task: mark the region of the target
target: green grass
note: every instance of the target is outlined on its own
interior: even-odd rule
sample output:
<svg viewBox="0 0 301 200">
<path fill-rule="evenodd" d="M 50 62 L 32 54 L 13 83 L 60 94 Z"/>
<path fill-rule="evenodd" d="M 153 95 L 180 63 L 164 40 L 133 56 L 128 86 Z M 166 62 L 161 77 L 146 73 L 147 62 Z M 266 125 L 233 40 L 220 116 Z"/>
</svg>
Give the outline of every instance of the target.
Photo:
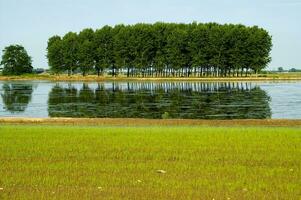
<svg viewBox="0 0 301 200">
<path fill-rule="evenodd" d="M 262 74 L 258 74 L 257 77 L 275 78 L 300 78 L 301 76 L 301 72 L 291 72 L 287 73 L 283 72 L 284 73 L 278 72 L 268 72 L 270 73 Z M 252 74 L 252 77 L 257 76 L 254 74 Z"/>
<path fill-rule="evenodd" d="M 0 199 L 148 199 L 283 199 L 300 199 L 301 191 L 301 128 L 268 128 L 180 127 L 114 127 L 20 126 L 5 125 L 0 127 L 0 189 Z M 166 170 L 165 174 L 156 173 L 158 169 Z"/>
</svg>

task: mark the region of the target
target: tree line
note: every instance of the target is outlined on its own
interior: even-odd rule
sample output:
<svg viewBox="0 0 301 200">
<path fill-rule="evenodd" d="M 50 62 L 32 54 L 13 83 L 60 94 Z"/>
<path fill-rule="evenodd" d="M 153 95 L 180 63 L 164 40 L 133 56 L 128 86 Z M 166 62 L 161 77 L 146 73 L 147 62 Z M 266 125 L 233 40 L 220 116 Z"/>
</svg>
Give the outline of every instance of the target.
<svg viewBox="0 0 301 200">
<path fill-rule="evenodd" d="M 243 25 L 208 23 L 193 23 L 187 24 L 165 23 L 158 22 L 154 24 L 147 24 L 141 23 L 133 25 L 127 25 L 105 26 L 96 30 L 89 28 L 85 29 L 78 33 L 73 32 L 69 32 L 62 37 L 56 35 L 48 39 L 47 54 L 48 62 L 51 70 L 55 73 L 67 73 L 70 75 L 76 71 L 80 71 L 84 76 L 88 73 L 96 73 L 101 76 L 106 72 L 116 76 L 121 73 L 126 74 L 128 78 L 133 76 L 146 77 L 159 77 L 222 76 L 242 76 L 252 72 L 256 73 L 264 69 L 271 60 L 270 55 L 272 44 L 271 37 L 267 31 L 256 26 L 248 27 Z"/>
</svg>

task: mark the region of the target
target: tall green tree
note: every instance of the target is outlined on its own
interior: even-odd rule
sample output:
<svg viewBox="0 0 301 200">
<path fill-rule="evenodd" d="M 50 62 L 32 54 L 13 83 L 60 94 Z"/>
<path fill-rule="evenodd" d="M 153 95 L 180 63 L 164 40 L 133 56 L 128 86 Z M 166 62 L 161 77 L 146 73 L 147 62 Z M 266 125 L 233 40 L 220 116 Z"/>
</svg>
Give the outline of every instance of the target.
<svg viewBox="0 0 301 200">
<path fill-rule="evenodd" d="M 60 36 L 54 36 L 50 38 L 49 38 L 48 42 L 47 51 L 48 65 L 49 63 L 50 69 L 51 71 L 57 74 L 62 73 L 65 69 L 65 65 L 63 55 L 63 45 L 62 40 Z"/>
<path fill-rule="evenodd" d="M 189 38 L 187 26 L 184 25 L 180 26 L 175 26 L 171 33 L 167 36 L 166 54 L 168 62 L 168 69 L 173 75 L 175 70 L 177 72 L 181 69 L 183 69 L 182 75 L 189 76 L 190 74 L 191 61 L 189 49 L 188 45 L 189 43 Z"/>
<path fill-rule="evenodd" d="M 113 32 L 112 27 L 108 26 L 104 26 L 104 27 L 95 31 L 94 40 L 95 53 L 94 54 L 95 66 L 98 76 L 103 73 L 106 68 L 109 68 L 114 65 L 114 59 Z"/>
<path fill-rule="evenodd" d="M 114 72 L 116 67 L 119 68 L 127 68 L 128 70 L 134 66 L 135 58 L 135 45 L 134 41 L 135 39 L 134 30 L 133 26 L 127 25 L 129 26 L 127 26 L 120 25 L 115 27 L 114 44 L 114 49 L 116 62 L 116 66 L 113 67 L 113 75 L 117 75 Z"/>
<path fill-rule="evenodd" d="M 92 70 L 94 66 L 95 62 L 94 61 L 95 48 L 94 47 L 94 31 L 91 29 L 85 29 L 79 33 L 78 38 L 78 49 L 77 53 L 78 65 L 83 75 L 84 76 L 85 76 L 87 72 Z"/>
<path fill-rule="evenodd" d="M 140 72 L 141 72 L 142 76 L 151 75 L 152 75 L 153 71 L 153 67 L 155 52 L 155 47 L 154 36 L 155 38 L 154 32 L 151 25 L 140 23 L 142 24 L 137 24 L 132 27 L 133 28 L 131 36 L 129 39 L 131 44 L 131 48 L 133 51 L 133 66 L 131 66 L 132 69 L 135 68 Z M 129 67 L 127 70 L 127 74 L 129 77 Z"/>
<path fill-rule="evenodd" d="M 26 73 L 32 73 L 32 69 L 33 69 L 32 65 L 32 61 L 31 57 L 27 54 L 27 52 L 23 46 L 19 45 L 12 45 L 5 47 L 3 51 L 2 60 L 0 64 L 4 66 L 3 71 L 3 75 L 20 75 Z"/>
<path fill-rule="evenodd" d="M 267 65 L 271 60 L 270 53 L 272 46 L 272 38 L 273 37 L 269 36 L 268 32 L 263 29 L 256 26 L 255 26 L 250 29 L 250 34 L 251 32 L 248 42 L 248 47 L 250 48 L 249 53 L 250 57 L 250 61 L 249 68 L 251 68 L 255 73 L 259 72 L 267 66 Z"/>
<path fill-rule="evenodd" d="M 68 32 L 63 38 L 62 41 L 63 48 L 62 46 L 63 54 L 63 58 L 65 69 L 67 72 L 68 70 L 68 75 L 72 75 L 73 71 L 77 69 L 79 65 L 78 53 L 79 49 L 79 43 L 77 34 L 72 32 Z"/>
<path fill-rule="evenodd" d="M 198 75 L 203 75 L 203 71 L 204 67 L 208 64 L 209 60 L 209 52 L 207 52 L 211 49 L 208 49 L 209 37 L 208 38 L 209 32 L 207 26 L 203 24 L 194 24 L 194 28 L 192 28 L 190 34 L 191 40 L 188 46 L 190 53 L 191 58 L 192 66 L 197 69 Z"/>
<path fill-rule="evenodd" d="M 169 32 L 169 28 L 170 26 L 168 24 L 160 22 L 153 24 L 153 30 L 155 33 L 154 42 L 155 50 L 154 63 L 154 67 L 156 72 L 156 76 L 163 76 L 163 72 L 165 68 L 167 65 L 167 58 L 166 51 L 167 39 Z"/>
</svg>

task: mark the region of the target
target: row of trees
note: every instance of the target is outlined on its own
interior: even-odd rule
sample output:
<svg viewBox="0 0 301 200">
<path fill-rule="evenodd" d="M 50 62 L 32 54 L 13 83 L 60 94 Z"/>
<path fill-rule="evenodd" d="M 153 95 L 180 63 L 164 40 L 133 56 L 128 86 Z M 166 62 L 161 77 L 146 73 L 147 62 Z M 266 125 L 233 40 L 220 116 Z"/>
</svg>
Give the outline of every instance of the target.
<svg viewBox="0 0 301 200">
<path fill-rule="evenodd" d="M 167 23 L 158 23 L 152 24 L 118 25 L 113 27 L 105 26 L 98 30 L 85 29 L 78 33 L 70 32 L 62 37 L 55 35 L 48 40 L 47 55 L 50 68 L 55 73 L 66 73 L 71 74 L 76 70 L 80 70 L 84 76 L 89 72 L 93 71 L 100 75 L 106 72 L 110 72 L 114 76 L 123 71 L 128 76 L 161 76 L 159 77 L 171 76 L 241 76 L 245 73 L 252 71 L 256 73 L 266 67 L 271 60 L 270 55 L 272 44 L 271 37 L 266 30 L 256 26 L 248 27 L 241 25 L 208 23 L 204 24 L 200 23 L 183 24 Z"/>
</svg>

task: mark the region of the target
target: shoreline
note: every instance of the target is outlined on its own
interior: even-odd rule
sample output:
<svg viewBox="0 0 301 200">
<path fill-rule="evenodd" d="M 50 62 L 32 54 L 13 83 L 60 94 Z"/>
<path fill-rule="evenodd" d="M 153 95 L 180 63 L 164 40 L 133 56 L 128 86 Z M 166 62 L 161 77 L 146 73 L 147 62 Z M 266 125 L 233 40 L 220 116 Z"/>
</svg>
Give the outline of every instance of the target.
<svg viewBox="0 0 301 200">
<path fill-rule="evenodd" d="M 281 76 L 277 77 L 220 77 L 165 77 L 144 77 L 146 78 L 138 77 L 99 77 L 95 75 L 89 75 L 84 77 L 80 75 L 67 76 L 61 75 L 62 76 L 42 75 L 38 75 L 34 76 L 0 76 L 0 81 L 75 81 L 94 82 L 117 81 L 153 81 L 157 82 L 164 81 L 196 81 L 205 82 L 228 81 L 226 82 L 237 81 L 301 81 L 301 75 L 296 76 L 282 77 Z"/>
<path fill-rule="evenodd" d="M 301 127 L 301 119 L 245 119 L 237 120 L 239 119 L 229 120 L 213 120 L 191 119 L 153 119 L 131 118 L 37 118 L 15 117 L 0 117 L 0 125 L 12 124 L 19 125 L 72 125 L 79 126 L 83 125 L 92 126 L 198 126 L 227 127 L 252 126 L 256 127 L 260 126 L 277 127 Z"/>
</svg>

